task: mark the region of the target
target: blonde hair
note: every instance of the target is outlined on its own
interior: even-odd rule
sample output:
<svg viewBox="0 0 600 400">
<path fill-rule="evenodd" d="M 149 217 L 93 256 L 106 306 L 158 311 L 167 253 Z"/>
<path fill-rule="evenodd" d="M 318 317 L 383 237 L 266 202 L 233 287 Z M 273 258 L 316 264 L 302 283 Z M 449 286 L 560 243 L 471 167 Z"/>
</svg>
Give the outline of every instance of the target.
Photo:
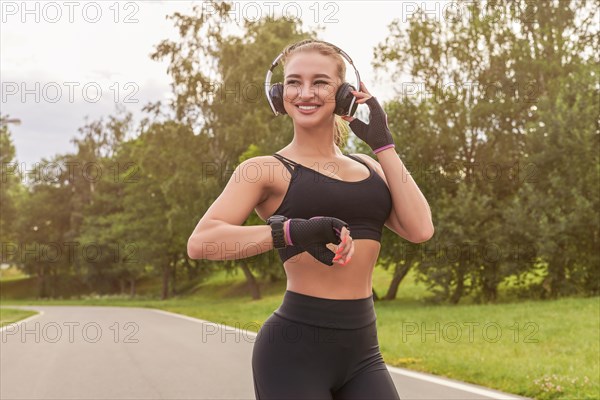
<svg viewBox="0 0 600 400">
<path fill-rule="evenodd" d="M 308 39 L 288 45 L 283 51 L 283 55 L 281 59 L 282 66 L 285 68 L 286 63 L 292 55 L 301 52 L 315 51 L 323 55 L 328 56 L 335 60 L 336 63 L 338 76 L 343 83 L 345 80 L 346 70 L 346 66 L 342 57 L 337 50 L 326 43 L 312 39 Z M 337 146 L 343 147 L 348 136 L 349 128 L 345 120 L 344 121 L 337 113 L 334 117 L 334 141 Z"/>
</svg>

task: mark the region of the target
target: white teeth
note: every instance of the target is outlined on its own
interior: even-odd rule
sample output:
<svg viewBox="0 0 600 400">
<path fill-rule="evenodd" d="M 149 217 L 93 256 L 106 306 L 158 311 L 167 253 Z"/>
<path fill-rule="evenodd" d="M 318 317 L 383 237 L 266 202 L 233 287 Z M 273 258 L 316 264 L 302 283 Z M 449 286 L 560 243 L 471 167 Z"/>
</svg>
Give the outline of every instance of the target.
<svg viewBox="0 0 600 400">
<path fill-rule="evenodd" d="M 310 110 L 315 109 L 319 106 L 313 105 L 315 106 L 304 106 L 301 105 L 297 107 L 304 110 Z"/>
</svg>

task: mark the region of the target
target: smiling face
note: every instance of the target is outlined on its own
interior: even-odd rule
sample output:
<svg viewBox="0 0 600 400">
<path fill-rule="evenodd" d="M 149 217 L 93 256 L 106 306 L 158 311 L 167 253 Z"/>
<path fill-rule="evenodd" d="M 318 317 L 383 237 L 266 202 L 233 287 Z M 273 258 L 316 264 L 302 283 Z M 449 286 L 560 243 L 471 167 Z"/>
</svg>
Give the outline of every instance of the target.
<svg viewBox="0 0 600 400">
<path fill-rule="evenodd" d="M 295 122 L 307 126 L 333 121 L 335 106 L 335 94 L 342 81 L 339 77 L 335 59 L 315 51 L 297 52 L 289 58 L 284 68 L 284 106 L 286 111 Z"/>
</svg>

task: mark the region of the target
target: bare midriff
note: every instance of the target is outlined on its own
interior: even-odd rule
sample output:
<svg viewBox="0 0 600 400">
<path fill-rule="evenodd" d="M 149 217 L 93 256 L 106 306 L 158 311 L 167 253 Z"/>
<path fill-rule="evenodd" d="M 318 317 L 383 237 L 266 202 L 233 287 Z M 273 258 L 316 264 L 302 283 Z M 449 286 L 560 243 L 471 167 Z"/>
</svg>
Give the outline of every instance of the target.
<svg viewBox="0 0 600 400">
<path fill-rule="evenodd" d="M 335 262 L 331 267 L 322 263 L 306 252 L 301 253 L 285 261 L 284 266 L 287 277 L 287 290 L 317 297 L 333 299 L 360 299 L 369 297 L 372 293 L 372 273 L 379 253 L 380 243 L 371 239 L 354 239 L 354 252 L 349 262 L 344 265 Z"/>
</svg>

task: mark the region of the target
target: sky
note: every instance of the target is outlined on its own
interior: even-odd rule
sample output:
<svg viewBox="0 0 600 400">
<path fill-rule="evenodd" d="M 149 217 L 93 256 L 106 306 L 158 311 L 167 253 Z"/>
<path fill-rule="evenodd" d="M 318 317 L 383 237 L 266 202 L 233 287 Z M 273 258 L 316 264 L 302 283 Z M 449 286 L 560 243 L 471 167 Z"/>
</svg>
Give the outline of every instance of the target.
<svg viewBox="0 0 600 400">
<path fill-rule="evenodd" d="M 207 4 L 202 2 L 178 1 L 27 1 L 6 1 L 1 1 L 0 48 L 1 114 L 20 119 L 21 125 L 10 124 L 17 160 L 26 167 L 58 153 L 74 152 L 75 148 L 70 140 L 79 136 L 78 129 L 89 122 L 115 114 L 117 102 L 133 113 L 136 122 L 143 116 L 141 109 L 147 102 L 166 101 L 170 96 L 170 78 L 167 72 L 168 61 L 155 62 L 148 57 L 161 40 L 178 38 L 177 30 L 166 16 L 176 12 L 190 15 L 193 4 Z M 372 67 L 373 48 L 385 40 L 389 24 L 394 19 L 403 18 L 421 2 L 363 1 L 284 2 L 265 1 L 261 2 L 235 2 L 235 17 L 240 21 L 270 15 L 300 16 L 305 28 L 319 26 L 323 27 L 319 37 L 340 47 L 352 58 L 370 92 L 384 102 L 394 94 L 384 72 L 377 80 Z M 431 12 L 440 12 L 442 2 L 430 2 Z M 354 77 L 354 71 L 349 67 L 349 80 Z"/>
</svg>

